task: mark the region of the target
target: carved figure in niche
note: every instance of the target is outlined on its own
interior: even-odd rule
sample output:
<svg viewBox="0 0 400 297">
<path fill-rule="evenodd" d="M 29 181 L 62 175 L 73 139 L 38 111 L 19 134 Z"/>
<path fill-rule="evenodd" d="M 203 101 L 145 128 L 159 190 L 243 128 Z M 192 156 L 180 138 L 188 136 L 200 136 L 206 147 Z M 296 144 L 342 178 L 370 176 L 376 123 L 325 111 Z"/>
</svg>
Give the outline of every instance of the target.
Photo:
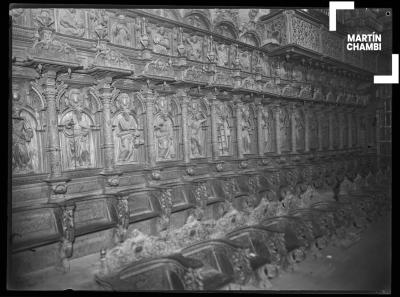
<svg viewBox="0 0 400 297">
<path fill-rule="evenodd" d="M 228 155 L 230 154 L 230 150 L 231 136 L 230 126 L 228 121 L 229 113 L 228 109 L 224 104 L 220 104 L 218 105 L 217 106 L 217 127 L 218 145 L 220 153 L 221 156 Z"/>
<path fill-rule="evenodd" d="M 154 127 L 154 134 L 156 141 L 156 151 L 158 159 L 164 160 L 175 159 L 176 157 L 174 137 L 174 133 L 172 120 L 169 118 L 168 114 L 167 105 L 167 101 L 165 97 L 159 97 L 159 103 L 160 113 L 156 119 L 156 123 Z"/>
<path fill-rule="evenodd" d="M 24 17 L 25 14 L 23 13 L 27 10 L 26 9 L 18 8 L 14 9 L 11 9 L 10 12 L 10 16 L 12 17 L 12 21 L 14 24 L 23 25 L 24 25 L 25 20 Z"/>
<path fill-rule="evenodd" d="M 252 128 L 250 116 L 250 111 L 248 106 L 245 106 L 242 110 L 242 114 L 241 125 L 242 131 L 243 151 L 246 155 L 247 154 L 251 153 L 251 139 L 250 135 L 252 134 Z"/>
<path fill-rule="evenodd" d="M 66 139 L 65 146 L 66 144 L 65 150 L 66 156 L 67 168 L 87 167 L 91 167 L 90 140 L 89 141 L 91 121 L 88 116 L 83 112 L 81 104 L 82 100 L 81 94 L 78 89 L 72 89 L 69 94 L 68 98 L 69 104 L 73 109 L 73 111 L 66 114 L 62 120 L 62 124 L 64 127 L 63 133 Z"/>
<path fill-rule="evenodd" d="M 262 118 L 262 128 L 263 132 L 264 148 L 264 153 L 273 151 L 274 144 L 273 143 L 274 124 L 273 120 L 273 116 L 272 112 L 268 111 L 267 109 L 263 109 Z"/>
<path fill-rule="evenodd" d="M 84 19 L 82 13 L 82 11 L 74 9 L 61 9 L 60 12 L 60 32 L 65 34 L 72 35 L 79 37 L 83 36 L 85 32 L 85 28 Z"/>
<path fill-rule="evenodd" d="M 204 150 L 203 152 L 204 144 L 204 138 L 202 128 L 207 119 L 205 117 L 198 109 L 199 108 L 195 102 L 192 106 L 191 111 L 191 115 L 189 119 L 190 136 L 191 148 L 191 156 L 194 157 L 200 157 L 204 156 Z"/>
<path fill-rule="evenodd" d="M 154 30 L 152 35 L 153 43 L 154 44 L 153 49 L 155 53 L 166 54 L 164 55 L 168 54 L 168 52 L 170 48 L 170 40 L 169 40 L 164 27 L 160 26 L 161 27 L 158 27 Z"/>
<path fill-rule="evenodd" d="M 107 12 L 103 9 L 91 9 L 89 12 L 89 18 L 92 22 L 92 27 L 94 31 L 94 33 L 93 37 L 101 39 L 105 39 L 108 35 L 108 17 Z"/>
<path fill-rule="evenodd" d="M 124 21 L 123 20 L 123 16 L 121 16 L 118 18 L 122 21 L 115 24 L 114 25 L 112 30 L 112 34 L 114 37 L 114 43 L 117 44 L 125 46 L 129 46 L 130 38 L 130 34 L 128 29 Z"/>
<path fill-rule="evenodd" d="M 188 54 L 188 58 L 194 60 L 201 60 L 202 52 L 202 46 L 200 37 L 196 35 L 194 35 L 189 38 L 186 39 L 187 44 L 189 45 Z"/>
<path fill-rule="evenodd" d="M 122 93 L 118 98 L 119 105 L 121 106 L 122 110 L 121 114 L 116 117 L 116 134 L 117 139 L 116 144 L 116 158 L 117 162 L 124 162 L 122 163 L 137 161 L 138 159 L 138 148 L 141 143 L 140 134 L 138 130 L 138 126 L 136 121 L 132 114 L 129 107 L 130 103 L 130 99 L 127 93 Z"/>
<path fill-rule="evenodd" d="M 244 43 L 251 44 L 249 45 L 257 46 L 257 42 L 255 38 L 254 38 L 252 34 L 246 33 L 244 34 L 240 37 L 240 41 Z"/>
<path fill-rule="evenodd" d="M 305 133 L 305 128 L 304 117 L 302 112 L 298 110 L 295 111 L 296 135 L 296 140 L 297 148 L 301 150 L 303 150 L 305 145 L 304 137 Z"/>
<path fill-rule="evenodd" d="M 33 171 L 33 158 L 34 152 L 30 144 L 34 136 L 34 132 L 29 122 L 18 114 L 13 115 L 12 122 L 13 126 L 12 139 L 12 169 L 13 173 L 27 173 Z"/>
<path fill-rule="evenodd" d="M 228 47 L 224 44 L 219 44 L 216 46 L 217 52 L 217 65 L 220 66 L 226 66 L 228 63 Z"/>
<path fill-rule="evenodd" d="M 281 146 L 281 150 L 284 151 L 290 150 L 290 137 L 290 118 L 287 111 L 284 109 L 280 109 L 279 116 L 280 126 L 281 140 L 282 138 Z"/>
<path fill-rule="evenodd" d="M 246 51 L 240 51 L 239 49 L 239 56 L 242 69 L 246 71 L 250 71 L 250 56 L 248 52 Z"/>
</svg>

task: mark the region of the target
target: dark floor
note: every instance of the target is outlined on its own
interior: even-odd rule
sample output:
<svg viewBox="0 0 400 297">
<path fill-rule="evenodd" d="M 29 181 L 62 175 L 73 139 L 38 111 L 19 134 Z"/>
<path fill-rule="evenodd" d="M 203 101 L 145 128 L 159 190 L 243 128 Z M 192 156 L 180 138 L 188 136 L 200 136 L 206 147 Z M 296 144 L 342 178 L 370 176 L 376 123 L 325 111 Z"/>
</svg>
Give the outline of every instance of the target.
<svg viewBox="0 0 400 297">
<path fill-rule="evenodd" d="M 341 290 L 350 291 L 359 290 L 391 293 L 391 213 L 384 217 L 374 223 L 362 234 L 361 240 L 349 247 L 342 248 L 330 246 L 325 249 L 320 258 L 316 259 L 310 257 L 298 265 L 293 272 L 284 273 L 278 278 L 272 281 L 272 290 Z M 99 262 L 97 254 L 71 261 L 71 272 L 63 274 L 53 269 L 49 269 L 31 274 L 25 278 L 18 288 L 25 290 L 63 290 L 67 289 L 80 290 L 101 290 L 93 281 L 93 275 Z M 242 289 L 252 290 L 256 288 L 246 287 Z"/>
</svg>

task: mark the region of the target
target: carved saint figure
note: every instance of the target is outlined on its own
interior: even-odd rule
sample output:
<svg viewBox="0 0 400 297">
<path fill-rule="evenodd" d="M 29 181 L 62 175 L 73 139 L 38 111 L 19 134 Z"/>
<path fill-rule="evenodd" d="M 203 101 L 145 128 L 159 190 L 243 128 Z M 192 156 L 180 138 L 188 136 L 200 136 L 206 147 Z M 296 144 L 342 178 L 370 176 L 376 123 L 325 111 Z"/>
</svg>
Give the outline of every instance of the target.
<svg viewBox="0 0 400 297">
<path fill-rule="evenodd" d="M 274 146 L 273 143 L 273 135 L 274 131 L 273 122 L 273 114 L 269 111 L 265 109 L 263 109 L 262 120 L 264 147 L 264 153 L 273 151 Z"/>
<path fill-rule="evenodd" d="M 91 9 L 89 13 L 89 18 L 92 22 L 92 27 L 94 31 L 94 36 L 95 38 L 104 39 L 107 37 L 108 33 L 108 17 L 107 12 L 103 9 Z"/>
<path fill-rule="evenodd" d="M 243 151 L 246 155 L 247 154 L 251 153 L 251 137 L 250 137 L 252 127 L 250 121 L 250 112 L 248 108 L 244 108 L 242 111 L 242 117 L 241 121 L 242 135 L 243 147 Z"/>
<path fill-rule="evenodd" d="M 239 56 L 242 69 L 246 71 L 250 71 L 250 57 L 248 52 L 244 51 L 240 51 L 240 56 Z"/>
<path fill-rule="evenodd" d="M 15 116 L 17 117 L 13 117 L 13 122 L 12 145 L 12 168 L 14 173 L 23 172 L 28 172 L 33 171 L 33 166 L 32 162 L 33 152 L 29 145 L 34 135 L 33 129 L 32 128 L 28 121 L 20 116 Z"/>
<path fill-rule="evenodd" d="M 206 121 L 206 117 L 205 119 L 200 112 L 194 112 L 193 116 L 189 119 L 190 135 L 191 149 L 191 153 L 192 157 L 200 157 L 204 155 L 203 146 L 204 148 L 204 139 L 203 135 L 202 126 Z"/>
<path fill-rule="evenodd" d="M 189 46 L 188 54 L 188 58 L 194 60 L 201 60 L 202 50 L 202 46 L 200 38 L 196 35 L 192 36 L 186 40 Z"/>
<path fill-rule="evenodd" d="M 117 162 L 124 162 L 122 163 L 130 162 L 138 160 L 138 148 L 140 144 L 140 135 L 135 118 L 131 115 L 129 109 L 124 109 L 123 111 L 117 118 L 116 125 L 117 123 L 116 132 L 117 142 L 116 144 Z"/>
<path fill-rule="evenodd" d="M 91 166 L 91 149 L 90 142 L 91 122 L 89 118 L 82 110 L 82 100 L 80 91 L 76 89 L 72 89 L 69 95 L 69 104 L 73 109 L 72 111 L 67 113 L 64 117 L 62 123 L 64 126 L 65 146 L 65 155 L 68 169 L 80 167 L 87 167 Z"/>
<path fill-rule="evenodd" d="M 125 46 L 129 46 L 130 36 L 129 31 L 126 25 L 122 23 L 116 23 L 113 28 L 112 33 L 114 37 L 114 43 L 117 44 Z"/>
<path fill-rule="evenodd" d="M 176 155 L 174 141 L 174 137 L 173 124 L 167 113 L 162 112 L 157 119 L 156 124 L 154 127 L 154 133 L 156 141 L 156 150 L 158 158 L 164 160 L 172 159 L 176 158 Z"/>
<path fill-rule="evenodd" d="M 285 109 L 281 109 L 279 113 L 280 128 L 281 138 L 281 150 L 284 151 L 290 150 L 290 137 L 290 118 L 286 110 Z"/>
<path fill-rule="evenodd" d="M 225 155 L 229 155 L 230 151 L 231 135 L 230 127 L 228 121 L 228 112 L 225 106 L 224 110 L 222 110 L 223 106 L 219 106 L 219 108 L 217 114 L 217 126 L 218 144 L 220 155 L 224 156 Z"/>
<path fill-rule="evenodd" d="M 79 11 L 75 9 L 63 9 L 61 10 L 60 11 L 60 32 L 63 33 L 80 37 L 82 37 L 85 31 L 84 19 L 83 18 Z"/>
<path fill-rule="evenodd" d="M 170 42 L 166 33 L 164 27 L 160 26 L 154 31 L 153 32 L 153 42 L 154 46 L 153 49 L 155 53 L 166 54 L 168 54 L 168 52 L 170 48 Z"/>
<path fill-rule="evenodd" d="M 228 57 L 227 46 L 223 44 L 218 44 L 216 48 L 217 48 L 217 62 L 218 66 L 226 66 L 228 63 Z"/>
</svg>

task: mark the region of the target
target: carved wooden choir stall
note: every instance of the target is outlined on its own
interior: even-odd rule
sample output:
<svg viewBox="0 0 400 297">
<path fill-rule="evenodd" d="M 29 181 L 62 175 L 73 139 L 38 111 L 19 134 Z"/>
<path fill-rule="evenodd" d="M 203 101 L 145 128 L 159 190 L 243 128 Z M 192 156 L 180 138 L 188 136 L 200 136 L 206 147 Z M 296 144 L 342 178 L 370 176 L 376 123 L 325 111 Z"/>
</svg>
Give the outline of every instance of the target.
<svg viewBox="0 0 400 297">
<path fill-rule="evenodd" d="M 376 133 L 373 121 L 375 116 L 372 78 L 377 64 L 374 57 L 344 50 L 345 32 L 331 32 L 315 16 L 300 10 L 266 10 L 209 9 L 12 9 L 12 177 L 11 256 L 13 275 L 18 276 L 52 266 L 68 274 L 70 261 L 91 254 L 100 254 L 98 269 L 92 273 L 101 288 L 113 290 L 201 290 L 234 289 L 250 284 L 266 290 L 270 287 L 270 280 L 310 256 L 318 257 L 322 249 L 331 243 L 343 244 L 355 237 L 386 210 L 390 196 L 391 168 L 376 165 Z"/>
</svg>

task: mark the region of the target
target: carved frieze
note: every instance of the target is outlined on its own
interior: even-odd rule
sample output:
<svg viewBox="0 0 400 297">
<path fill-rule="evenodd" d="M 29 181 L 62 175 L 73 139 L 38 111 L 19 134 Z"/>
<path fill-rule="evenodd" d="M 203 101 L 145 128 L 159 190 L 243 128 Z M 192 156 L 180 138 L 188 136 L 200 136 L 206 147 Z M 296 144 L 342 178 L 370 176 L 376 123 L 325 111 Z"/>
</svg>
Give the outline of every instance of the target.
<svg viewBox="0 0 400 297">
<path fill-rule="evenodd" d="M 147 63 L 144 68 L 143 73 L 144 75 L 154 77 L 158 77 L 165 78 L 171 80 L 171 79 L 175 79 L 175 73 L 172 65 L 172 61 L 171 59 L 161 58 L 161 57 Z"/>
<path fill-rule="evenodd" d="M 185 81 L 203 84 L 208 84 L 209 82 L 209 76 L 204 65 L 193 65 L 183 71 L 183 80 Z"/>
<path fill-rule="evenodd" d="M 233 87 L 233 81 L 231 71 L 227 69 L 223 69 L 219 68 L 215 74 L 213 80 L 213 85 L 218 86 L 222 86 Z"/>
<path fill-rule="evenodd" d="M 96 48 L 97 52 L 94 58 L 91 66 L 93 67 L 97 66 L 101 66 L 117 68 L 128 70 L 132 70 L 133 72 L 134 66 L 130 62 L 128 57 L 127 57 L 120 52 L 116 50 L 110 48 L 108 44 L 103 40 L 99 39 Z"/>
</svg>

